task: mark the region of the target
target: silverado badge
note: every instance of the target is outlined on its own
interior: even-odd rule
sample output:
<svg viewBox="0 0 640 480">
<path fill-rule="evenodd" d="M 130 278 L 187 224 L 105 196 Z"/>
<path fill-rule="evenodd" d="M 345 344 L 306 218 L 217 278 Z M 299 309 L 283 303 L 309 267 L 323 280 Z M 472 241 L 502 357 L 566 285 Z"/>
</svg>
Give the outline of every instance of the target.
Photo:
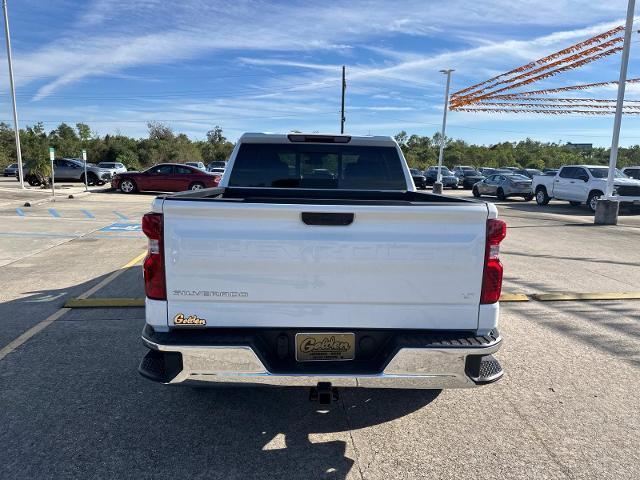
<svg viewBox="0 0 640 480">
<path fill-rule="evenodd" d="M 178 313 L 173 320 L 174 325 L 206 325 L 206 319 L 200 318 L 196 315 L 192 315 L 185 317 L 183 313 Z"/>
</svg>

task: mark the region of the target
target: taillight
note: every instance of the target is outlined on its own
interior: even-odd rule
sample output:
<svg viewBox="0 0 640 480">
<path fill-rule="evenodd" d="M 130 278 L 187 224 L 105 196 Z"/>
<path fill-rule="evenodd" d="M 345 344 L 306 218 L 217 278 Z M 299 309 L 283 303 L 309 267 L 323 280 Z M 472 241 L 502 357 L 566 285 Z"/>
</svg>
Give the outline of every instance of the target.
<svg viewBox="0 0 640 480">
<path fill-rule="evenodd" d="M 491 304 L 495 303 L 499 300 L 501 293 L 503 274 L 503 267 L 499 259 L 499 245 L 506 235 L 507 226 L 504 221 L 496 219 L 489 219 L 487 222 L 485 258 L 480 304 Z"/>
<path fill-rule="evenodd" d="M 142 219 L 142 230 L 148 238 L 148 252 L 143 265 L 146 296 L 151 299 L 160 300 L 166 300 L 165 268 L 164 263 L 163 238 L 163 215 L 159 213 L 146 213 Z"/>
</svg>

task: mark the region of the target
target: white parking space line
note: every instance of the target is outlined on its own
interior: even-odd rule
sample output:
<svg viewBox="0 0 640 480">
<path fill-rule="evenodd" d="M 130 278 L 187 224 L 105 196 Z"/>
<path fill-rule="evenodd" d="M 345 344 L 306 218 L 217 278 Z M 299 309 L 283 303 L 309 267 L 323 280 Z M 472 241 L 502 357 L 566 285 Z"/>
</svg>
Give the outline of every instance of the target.
<svg viewBox="0 0 640 480">
<path fill-rule="evenodd" d="M 0 361 L 31 338 L 47 327 L 56 320 L 63 316 L 66 313 L 72 309 L 69 308 L 61 308 L 53 314 L 48 317 L 44 320 L 29 329 L 0 350 Z"/>
<path fill-rule="evenodd" d="M 16 338 L 0 350 L 0 360 L 4 359 L 7 355 L 11 353 L 30 339 L 46 328 L 69 311 L 72 309 L 63 307 Z M 147 252 L 143 252 L 123 266 L 119 269 L 115 271 L 88 290 L 77 297 L 83 299 L 92 295 L 110 283 L 123 273 L 129 268 L 135 265 L 143 259 Z"/>
</svg>

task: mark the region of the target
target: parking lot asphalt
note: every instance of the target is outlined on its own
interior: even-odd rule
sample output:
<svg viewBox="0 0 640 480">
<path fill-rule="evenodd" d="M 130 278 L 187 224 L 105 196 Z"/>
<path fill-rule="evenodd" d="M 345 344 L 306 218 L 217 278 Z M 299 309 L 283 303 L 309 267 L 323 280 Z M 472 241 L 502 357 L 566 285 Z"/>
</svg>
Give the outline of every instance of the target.
<svg viewBox="0 0 640 480">
<path fill-rule="evenodd" d="M 145 350 L 138 338 L 145 320 L 142 308 L 72 309 L 0 358 L 0 464 L 3 478 L 201 478 L 312 479 L 465 478 L 640 479 L 640 421 L 637 398 L 640 391 L 640 301 L 575 302 L 533 302 L 502 304 L 501 329 L 505 342 L 498 355 L 507 373 L 499 383 L 471 390 L 409 391 L 343 389 L 340 401 L 324 410 L 307 400 L 307 390 L 234 388 L 204 389 L 176 388 L 155 384 L 140 377 L 135 369 Z M 120 274 L 90 297 L 143 297 L 141 266 L 123 267 L 145 250 L 145 239 L 136 227 L 154 195 L 126 195 L 104 192 L 22 208 L 24 216 L 17 212 L 25 198 L 12 197 L 0 184 L 0 265 L 3 271 L 0 295 L 0 348 L 4 348 L 31 328 L 60 311 L 65 301 L 97 286 L 116 271 Z M 640 290 L 639 216 L 622 216 L 619 227 L 592 226 L 592 217 L 586 210 L 553 202 L 547 208 L 513 199 L 497 205 L 510 228 L 503 246 L 506 291 L 531 293 L 557 291 L 591 292 Z M 468 191 L 445 191 L 446 195 L 469 196 Z"/>
</svg>

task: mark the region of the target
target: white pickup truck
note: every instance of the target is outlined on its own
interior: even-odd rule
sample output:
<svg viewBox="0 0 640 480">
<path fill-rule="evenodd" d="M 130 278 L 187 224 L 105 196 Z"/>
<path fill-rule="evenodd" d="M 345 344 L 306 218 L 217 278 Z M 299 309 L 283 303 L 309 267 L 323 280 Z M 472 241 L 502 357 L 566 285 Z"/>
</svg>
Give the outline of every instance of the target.
<svg viewBox="0 0 640 480">
<path fill-rule="evenodd" d="M 158 197 L 141 225 L 150 242 L 144 265 L 146 297 L 146 325 L 141 338 L 149 350 L 138 369 L 143 376 L 167 384 L 203 382 L 317 387 L 319 398 L 329 398 L 335 386 L 439 389 L 449 387 L 468 387 L 490 383 L 502 377 L 502 368 L 493 355 L 502 344 L 497 322 L 503 270 L 497 254 L 507 229 L 493 204 L 417 192 L 400 148 L 391 137 L 300 134 L 245 134 L 238 141 L 219 187 Z"/>
<path fill-rule="evenodd" d="M 561 167 L 555 176 L 543 175 L 534 175 L 532 186 L 537 204 L 542 206 L 547 205 L 552 198 L 568 201 L 574 206 L 585 204 L 595 213 L 598 199 L 605 194 L 608 172 L 608 167 L 604 166 L 582 165 L 569 165 Z M 614 196 L 621 202 L 640 202 L 640 181 L 628 177 L 616 169 L 614 180 Z"/>
</svg>

